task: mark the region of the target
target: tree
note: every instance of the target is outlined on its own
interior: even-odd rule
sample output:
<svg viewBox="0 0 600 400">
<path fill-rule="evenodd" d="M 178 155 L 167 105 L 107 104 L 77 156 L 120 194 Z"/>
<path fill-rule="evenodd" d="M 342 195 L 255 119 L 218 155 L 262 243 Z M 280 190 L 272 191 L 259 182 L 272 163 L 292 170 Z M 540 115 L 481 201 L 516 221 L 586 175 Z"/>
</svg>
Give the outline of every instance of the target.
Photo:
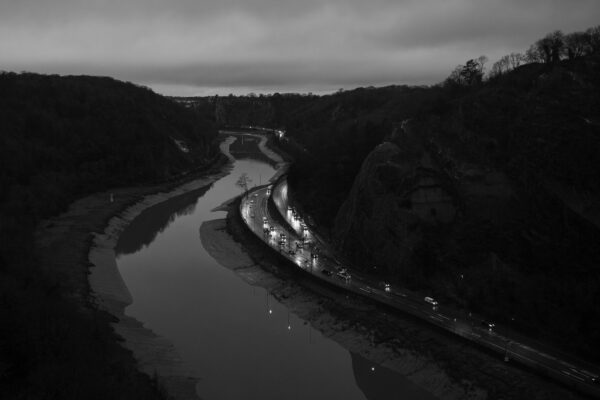
<svg viewBox="0 0 600 400">
<path fill-rule="evenodd" d="M 526 52 L 524 58 L 527 63 L 539 63 L 544 62 L 544 58 L 540 50 L 536 44 L 532 44 Z"/>
<path fill-rule="evenodd" d="M 520 53 L 516 53 L 512 52 L 508 57 L 508 59 L 511 69 L 514 69 L 520 66 L 524 60 L 524 55 Z"/>
<path fill-rule="evenodd" d="M 572 59 L 583 56 L 589 52 L 588 48 L 589 44 L 588 34 L 585 32 L 575 32 L 565 35 L 565 45 L 567 53 L 568 58 Z"/>
<path fill-rule="evenodd" d="M 545 63 L 549 64 L 559 62 L 564 51 L 565 45 L 564 46 L 565 41 L 564 34 L 559 30 L 553 32 L 548 34 L 543 38 L 536 42 L 536 46 L 539 52 L 543 57 Z"/>
<path fill-rule="evenodd" d="M 462 65 L 458 65 L 451 73 L 448 77 L 444 82 L 445 86 L 450 86 L 455 85 L 462 86 L 464 83 L 461 74 L 463 67 Z"/>
<path fill-rule="evenodd" d="M 242 173 L 240 177 L 238 179 L 236 183 L 236 186 L 240 187 L 244 192 L 246 196 L 248 192 L 248 187 L 252 180 L 247 174 L 248 173 Z"/>
<path fill-rule="evenodd" d="M 460 76 L 464 84 L 472 86 L 476 84 L 481 83 L 483 75 L 483 62 L 487 61 L 487 57 L 483 56 L 476 60 L 472 59 L 467 61 L 467 62 L 462 68 L 460 72 Z"/>
<path fill-rule="evenodd" d="M 492 69 L 490 72 L 490 76 L 494 77 L 497 76 L 504 74 L 504 73 L 509 71 L 509 57 L 510 56 L 506 55 L 502 57 L 499 60 L 493 64 Z"/>
<path fill-rule="evenodd" d="M 586 34 L 585 39 L 587 40 L 587 44 L 588 54 L 599 53 L 600 51 L 600 25 L 587 29 L 585 33 Z"/>
</svg>

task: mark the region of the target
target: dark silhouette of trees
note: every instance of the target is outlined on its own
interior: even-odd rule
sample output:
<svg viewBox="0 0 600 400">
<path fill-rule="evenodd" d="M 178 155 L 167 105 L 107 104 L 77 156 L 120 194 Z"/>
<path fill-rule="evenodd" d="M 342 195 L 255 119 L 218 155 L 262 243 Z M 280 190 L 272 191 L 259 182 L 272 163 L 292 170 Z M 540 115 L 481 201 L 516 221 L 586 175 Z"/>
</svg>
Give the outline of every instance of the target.
<svg viewBox="0 0 600 400">
<path fill-rule="evenodd" d="M 587 42 L 587 51 L 588 51 L 587 55 L 591 54 L 600 53 L 600 24 L 599 26 L 588 28 L 585 32 L 585 39 Z"/>
<path fill-rule="evenodd" d="M 571 59 L 577 58 L 590 53 L 589 47 L 589 41 L 585 32 L 575 32 L 565 35 L 565 45 L 567 56 L 570 60 Z"/>
<path fill-rule="evenodd" d="M 458 86 L 474 86 L 481 83 L 483 79 L 484 64 L 489 60 L 486 56 L 482 55 L 476 59 L 471 59 L 466 62 L 465 65 L 460 65 L 455 68 L 445 82 L 447 86 L 457 85 Z"/>
<path fill-rule="evenodd" d="M 507 72 L 511 69 L 510 57 L 509 55 L 505 55 L 492 65 L 492 68 L 490 72 L 490 76 L 498 76 L 503 74 Z"/>
<path fill-rule="evenodd" d="M 504 56 L 494 63 L 489 74 L 490 78 L 496 77 L 504 74 L 524 64 L 536 63 L 555 64 L 566 58 L 570 60 L 584 56 L 588 56 L 600 52 L 600 26 L 596 26 L 583 31 L 573 32 L 565 35 L 559 30 L 550 33 L 537 41 L 528 48 L 524 54 L 518 53 L 514 53 Z M 455 76 L 460 75 L 460 71 L 456 71 L 451 79 L 456 81 Z"/>
<path fill-rule="evenodd" d="M 512 69 L 514 69 L 520 66 L 524 61 L 525 56 L 522 54 L 513 52 L 507 57 L 509 57 L 508 61 L 511 68 Z"/>
<path fill-rule="evenodd" d="M 548 34 L 543 38 L 539 40 L 535 44 L 538 50 L 539 54 L 541 54 L 545 63 L 549 64 L 552 63 L 558 63 L 560 60 L 564 52 L 565 40 L 564 34 L 559 29 L 553 32 Z"/>
<path fill-rule="evenodd" d="M 40 220 L 63 211 L 76 198 L 117 186 L 151 183 L 174 177 L 189 170 L 206 166 L 219 153 L 214 143 L 217 132 L 209 118 L 182 106 L 145 88 L 107 78 L 79 76 L 67 77 L 0 72 L 0 244 L 0 312 L 2 324 L 11 329 L 0 329 L 0 376 L 0 392 L 8 398 L 31 398 L 52 397 L 64 399 L 99 398 L 119 396 L 125 398 L 162 399 L 155 382 L 138 372 L 130 354 L 120 346 L 110 324 L 111 316 L 91 307 L 84 313 L 73 299 L 72 287 L 48 272 L 48 266 L 41 266 L 34 250 L 34 230 Z M 186 143 L 189 153 L 185 153 L 175 144 L 175 139 Z"/>
<path fill-rule="evenodd" d="M 526 51 L 525 56 L 524 58 L 527 63 L 539 63 L 544 62 L 544 56 L 536 44 L 532 44 Z"/>
</svg>

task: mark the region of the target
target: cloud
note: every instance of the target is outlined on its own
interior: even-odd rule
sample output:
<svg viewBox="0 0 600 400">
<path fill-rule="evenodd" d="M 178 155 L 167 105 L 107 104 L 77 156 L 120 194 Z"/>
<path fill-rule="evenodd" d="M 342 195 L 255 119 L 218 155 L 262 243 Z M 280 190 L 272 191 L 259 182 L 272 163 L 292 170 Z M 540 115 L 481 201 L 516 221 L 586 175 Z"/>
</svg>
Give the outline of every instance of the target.
<svg viewBox="0 0 600 400">
<path fill-rule="evenodd" d="M 595 0 L 576 0 L 568 2 L 553 0 L 370 0 L 306 0 L 301 2 L 296 0 L 111 0 L 20 0 L 0 3 L 0 69 L 27 70 L 52 73 L 109 75 L 158 88 L 199 88 L 220 88 L 233 91 L 237 88 L 287 88 L 350 87 L 398 83 L 413 84 L 434 83 L 444 78 L 456 64 L 485 53 L 493 60 L 508 52 L 525 50 L 534 40 L 555 29 L 570 31 L 583 29 L 598 24 L 594 17 L 600 14 L 600 3 Z"/>
</svg>

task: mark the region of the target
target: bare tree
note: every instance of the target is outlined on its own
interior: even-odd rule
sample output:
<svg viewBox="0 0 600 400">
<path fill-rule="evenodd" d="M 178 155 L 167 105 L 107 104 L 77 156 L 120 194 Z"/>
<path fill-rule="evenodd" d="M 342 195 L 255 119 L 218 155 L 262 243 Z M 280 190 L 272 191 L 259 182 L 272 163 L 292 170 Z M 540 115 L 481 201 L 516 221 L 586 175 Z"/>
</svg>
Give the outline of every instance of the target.
<svg viewBox="0 0 600 400">
<path fill-rule="evenodd" d="M 534 44 L 530 46 L 530 48 L 526 51 L 525 56 L 525 61 L 528 63 L 535 63 L 544 62 L 544 57 L 537 45 L 538 44 Z"/>
<path fill-rule="evenodd" d="M 245 193 L 246 196 L 248 192 L 248 187 L 252 180 L 247 174 L 248 173 L 242 173 L 240 177 L 238 179 L 236 183 L 236 186 L 240 187 Z"/>
<path fill-rule="evenodd" d="M 585 32 L 575 32 L 565 35 L 565 44 L 567 55 L 569 59 L 573 59 L 584 55 L 590 51 L 586 48 L 590 45 L 589 44 L 588 34 Z"/>
<path fill-rule="evenodd" d="M 504 55 L 506 56 L 501 57 L 498 61 L 494 63 L 492 67 L 492 71 L 490 72 L 490 76 L 498 76 L 503 74 L 509 71 L 510 69 L 509 59 L 510 59 L 509 55 Z"/>
<path fill-rule="evenodd" d="M 598 53 L 600 52 L 600 25 L 593 27 L 586 30 L 586 39 L 588 42 L 588 48 L 589 54 Z"/>
<path fill-rule="evenodd" d="M 444 83 L 445 86 L 459 85 L 463 85 L 463 80 L 461 74 L 461 73 L 463 66 L 459 65 L 455 67 L 455 68 L 451 73 L 446 79 Z"/>
<path fill-rule="evenodd" d="M 508 57 L 509 64 L 511 69 L 514 69 L 520 66 L 524 60 L 524 55 L 520 53 L 516 53 L 512 52 Z"/>
<path fill-rule="evenodd" d="M 553 32 L 548 34 L 543 38 L 537 41 L 536 45 L 539 51 L 543 55 L 544 63 L 555 63 L 559 62 L 564 51 L 564 37 L 563 33 L 559 30 Z"/>
<path fill-rule="evenodd" d="M 494 77 L 499 76 L 503 74 L 502 67 L 500 61 L 498 61 L 493 64 L 491 69 L 489 73 L 489 77 Z"/>
</svg>

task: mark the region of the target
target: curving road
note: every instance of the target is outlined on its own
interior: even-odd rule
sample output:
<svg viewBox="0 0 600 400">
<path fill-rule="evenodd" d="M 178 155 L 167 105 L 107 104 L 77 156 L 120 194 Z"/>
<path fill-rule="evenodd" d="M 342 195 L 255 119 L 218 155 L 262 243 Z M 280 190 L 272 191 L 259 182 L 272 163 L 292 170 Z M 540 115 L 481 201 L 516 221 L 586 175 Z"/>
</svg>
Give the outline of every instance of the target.
<svg viewBox="0 0 600 400">
<path fill-rule="evenodd" d="M 479 344 L 498 353 L 507 361 L 514 360 L 590 395 L 600 398 L 599 368 L 555 351 L 547 349 L 542 345 L 511 332 L 507 327 L 491 326 L 479 316 L 442 305 L 434 305 L 425 301 L 424 297 L 397 286 L 392 287 L 374 277 L 362 272 L 355 271 L 339 262 L 330 246 L 308 227 L 304 228 L 299 214 L 295 218 L 289 206 L 288 188 L 286 180 L 282 179 L 275 187 L 262 187 L 251 190 L 241 201 L 240 210 L 243 220 L 252 231 L 273 249 L 281 253 L 303 271 L 329 284 L 387 305 L 425 320 L 434 325 Z M 279 215 L 271 215 L 268 204 L 271 197 Z M 307 244 L 300 248 L 295 244 L 304 240 Z M 282 233 L 287 239 L 282 245 L 281 238 Z M 312 254 L 318 254 L 318 258 L 313 258 Z"/>
</svg>

